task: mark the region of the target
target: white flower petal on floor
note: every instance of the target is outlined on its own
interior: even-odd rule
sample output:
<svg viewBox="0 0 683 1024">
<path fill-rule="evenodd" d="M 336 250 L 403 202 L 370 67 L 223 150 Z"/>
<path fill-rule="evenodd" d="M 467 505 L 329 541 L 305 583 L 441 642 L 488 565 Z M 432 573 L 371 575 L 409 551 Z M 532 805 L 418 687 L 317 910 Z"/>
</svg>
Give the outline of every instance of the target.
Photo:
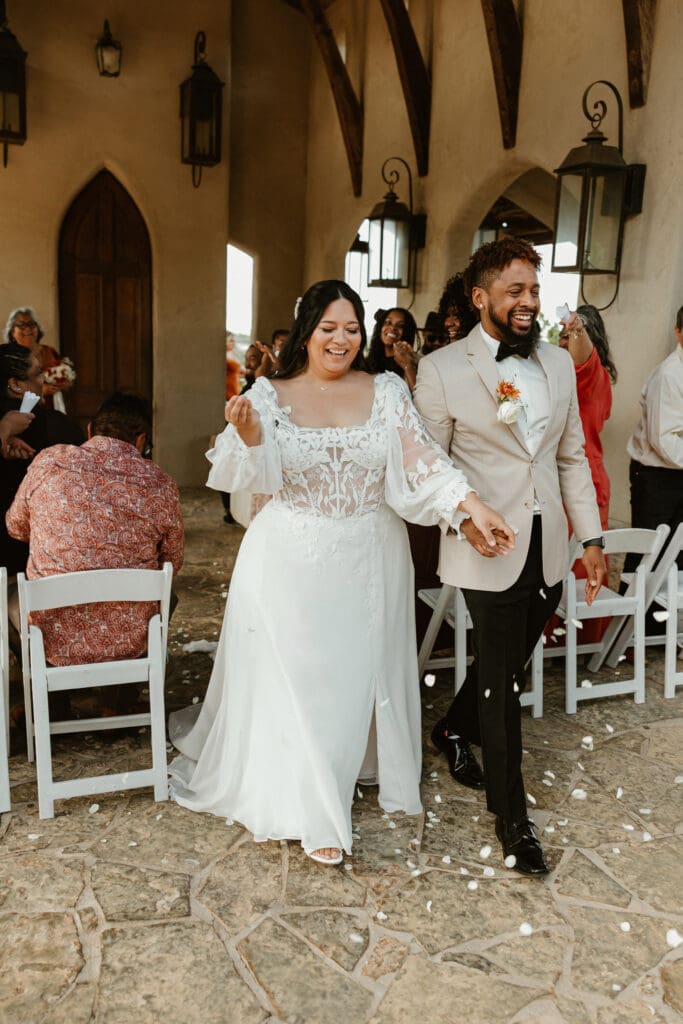
<svg viewBox="0 0 683 1024">
<path fill-rule="evenodd" d="M 620 786 L 618 786 L 616 792 L 616 799 L 620 799 L 623 795 L 623 788 Z"/>
<path fill-rule="evenodd" d="M 662 622 L 666 621 L 669 617 L 669 612 L 665 610 L 659 610 L 653 612 L 653 618 L 658 622 Z"/>
<path fill-rule="evenodd" d="M 426 908 L 429 913 L 431 913 L 432 901 L 433 900 L 428 900 L 426 904 Z"/>
<path fill-rule="evenodd" d="M 434 674 L 429 673 L 424 676 L 424 682 L 427 687 L 434 687 L 436 679 Z"/>
<path fill-rule="evenodd" d="M 609 724 L 606 724 L 605 727 L 606 731 L 611 734 L 614 732 L 614 727 Z"/>
<path fill-rule="evenodd" d="M 532 794 L 528 793 L 526 794 L 527 798 L 527 801 L 533 806 L 535 806 L 537 802 L 535 798 Z"/>
<path fill-rule="evenodd" d="M 364 942 L 363 937 L 357 933 L 351 932 L 349 936 L 350 941 L 360 944 Z"/>
<path fill-rule="evenodd" d="M 439 794 L 435 794 L 434 799 L 435 803 L 441 803 L 442 801 L 442 799 L 440 795 Z"/>
<path fill-rule="evenodd" d="M 627 831 L 634 831 L 635 828 L 634 825 L 628 823 L 624 823 L 622 827 Z"/>
<path fill-rule="evenodd" d="M 648 842 L 652 841 L 653 837 L 652 836 L 648 831 L 644 831 L 642 834 L 642 838 L 644 842 Z"/>
<path fill-rule="evenodd" d="M 676 928 L 667 929 L 666 938 L 667 944 L 674 949 L 683 944 L 683 935 L 680 934 Z"/>
<path fill-rule="evenodd" d="M 519 933 L 523 936 L 529 936 L 533 933 L 533 929 L 531 924 L 527 922 L 523 922 L 519 927 Z"/>
<path fill-rule="evenodd" d="M 479 855 L 481 859 L 487 859 L 491 855 L 492 849 L 490 845 L 486 844 L 480 848 Z"/>
<path fill-rule="evenodd" d="M 555 773 L 551 770 L 550 769 L 546 769 L 545 771 L 544 769 L 544 775 L 549 778 L 549 779 L 554 780 L 556 777 Z"/>
<path fill-rule="evenodd" d="M 491 690 L 487 688 L 484 692 L 484 696 L 487 700 L 490 696 L 491 692 Z"/>
<path fill-rule="evenodd" d="M 552 787 L 553 784 L 551 780 L 547 778 L 545 778 L 541 780 L 542 784 L 544 784 L 549 787 Z"/>
<path fill-rule="evenodd" d="M 587 798 L 587 794 L 585 790 L 581 788 L 576 788 L 571 792 L 571 797 L 577 800 L 584 800 Z"/>
<path fill-rule="evenodd" d="M 674 782 L 675 784 L 679 784 L 683 783 L 683 775 L 680 775 L 675 777 Z"/>
<path fill-rule="evenodd" d="M 515 867 L 516 863 L 516 856 L 511 854 L 505 857 L 504 863 L 507 868 L 511 869 Z"/>
<path fill-rule="evenodd" d="M 474 880 L 472 880 L 467 883 L 467 887 L 469 891 L 474 891 L 478 889 L 478 884 L 479 883 Z"/>
<path fill-rule="evenodd" d="M 539 594 L 542 598 L 544 600 L 548 599 L 547 598 L 546 594 L 543 588 L 539 588 Z"/>
<path fill-rule="evenodd" d="M 30 840 L 36 840 L 41 837 L 39 836 L 42 834 L 31 833 L 26 836 Z"/>
<path fill-rule="evenodd" d="M 556 627 L 553 631 L 553 636 L 563 636 L 566 634 L 566 630 L 562 627 Z"/>
<path fill-rule="evenodd" d="M 357 785 L 356 793 L 358 798 L 360 799 L 364 799 L 364 796 L 361 789 Z"/>
<path fill-rule="evenodd" d="M 612 850 L 613 853 L 617 855 L 620 854 L 620 848 L 618 847 L 613 847 Z"/>
<path fill-rule="evenodd" d="M 622 986 L 621 985 L 617 983 L 613 983 L 611 987 L 614 992 L 618 992 L 622 990 Z"/>
<path fill-rule="evenodd" d="M 448 855 L 446 855 L 442 857 L 442 863 L 446 864 L 450 864 L 451 862 L 451 857 Z"/>
<path fill-rule="evenodd" d="M 620 928 L 622 932 L 626 933 L 630 932 L 631 928 L 631 926 L 629 922 L 628 921 L 624 921 L 620 923 Z"/>
<path fill-rule="evenodd" d="M 645 815 L 649 815 L 652 813 L 650 808 L 646 808 L 642 807 L 643 808 L 639 808 L 639 813 Z"/>
<path fill-rule="evenodd" d="M 388 915 L 382 911 L 381 910 L 376 913 L 376 916 L 377 920 L 381 921 L 385 921 L 388 919 Z"/>
<path fill-rule="evenodd" d="M 483 870 L 483 875 L 487 877 L 495 877 L 495 872 L 494 868 L 490 866 L 486 866 Z"/>
<path fill-rule="evenodd" d="M 396 829 L 397 826 L 395 821 L 389 821 L 388 825 L 389 829 Z"/>
<path fill-rule="evenodd" d="M 592 682 L 587 679 L 583 679 L 581 683 L 581 687 L 584 688 L 592 688 Z"/>
<path fill-rule="evenodd" d="M 460 867 L 460 874 L 463 875 L 469 875 L 469 870 L 465 867 Z"/>
<path fill-rule="evenodd" d="M 99 810 L 99 804 L 95 803 L 93 803 L 89 808 L 89 812 L 90 814 L 94 814 L 98 812 Z"/>
<path fill-rule="evenodd" d="M 593 750 L 593 738 L 590 734 L 582 738 L 581 743 L 582 748 L 589 751 Z"/>
</svg>

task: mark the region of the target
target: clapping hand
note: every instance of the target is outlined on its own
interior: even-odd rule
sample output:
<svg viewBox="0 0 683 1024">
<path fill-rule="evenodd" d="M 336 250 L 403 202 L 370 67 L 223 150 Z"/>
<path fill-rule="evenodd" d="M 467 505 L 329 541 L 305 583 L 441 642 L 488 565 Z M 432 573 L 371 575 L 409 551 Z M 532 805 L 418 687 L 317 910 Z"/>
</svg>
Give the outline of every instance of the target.
<svg viewBox="0 0 683 1024">
<path fill-rule="evenodd" d="M 415 353 L 411 345 L 404 341 L 394 342 L 393 349 L 393 357 L 395 361 L 404 371 L 410 367 L 414 367 L 417 361 Z"/>
<path fill-rule="evenodd" d="M 226 405 L 225 412 L 226 422 L 232 424 L 241 438 L 247 446 L 255 446 L 260 443 L 261 435 L 260 418 L 247 396 L 233 396 Z"/>
<path fill-rule="evenodd" d="M 261 363 L 255 374 L 256 377 L 263 376 L 271 376 L 279 370 L 280 366 L 278 359 L 269 347 L 259 340 L 255 340 L 253 344 L 261 353 Z"/>
</svg>

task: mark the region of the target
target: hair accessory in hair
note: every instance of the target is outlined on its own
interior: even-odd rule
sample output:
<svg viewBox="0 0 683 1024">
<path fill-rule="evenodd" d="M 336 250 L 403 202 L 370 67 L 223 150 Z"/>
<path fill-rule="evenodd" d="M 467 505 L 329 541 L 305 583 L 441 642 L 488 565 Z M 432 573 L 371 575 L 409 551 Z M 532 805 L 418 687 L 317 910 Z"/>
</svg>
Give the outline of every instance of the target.
<svg viewBox="0 0 683 1024">
<path fill-rule="evenodd" d="M 298 296 L 296 300 L 293 313 L 294 319 L 298 317 L 300 307 L 302 300 L 302 296 Z"/>
</svg>

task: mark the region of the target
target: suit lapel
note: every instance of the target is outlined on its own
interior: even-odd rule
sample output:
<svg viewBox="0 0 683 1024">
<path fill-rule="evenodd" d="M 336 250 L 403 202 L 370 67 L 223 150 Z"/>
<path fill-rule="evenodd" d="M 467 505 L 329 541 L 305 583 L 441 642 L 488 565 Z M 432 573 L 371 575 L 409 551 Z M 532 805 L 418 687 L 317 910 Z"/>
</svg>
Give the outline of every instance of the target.
<svg viewBox="0 0 683 1024">
<path fill-rule="evenodd" d="M 498 406 L 498 399 L 497 390 L 500 379 L 498 373 L 497 365 L 488 348 L 482 336 L 480 326 L 476 325 L 466 339 L 468 359 L 491 395 L 497 410 Z M 524 436 L 517 422 L 506 425 L 526 452 L 528 451 Z"/>
<path fill-rule="evenodd" d="M 552 417 L 555 406 L 556 383 L 555 376 L 555 372 L 552 362 L 548 357 L 548 353 L 547 342 L 539 341 L 535 351 L 535 354 L 544 372 L 547 381 L 549 401 L 549 415 L 539 445 L 539 450 L 542 445 Z"/>
</svg>

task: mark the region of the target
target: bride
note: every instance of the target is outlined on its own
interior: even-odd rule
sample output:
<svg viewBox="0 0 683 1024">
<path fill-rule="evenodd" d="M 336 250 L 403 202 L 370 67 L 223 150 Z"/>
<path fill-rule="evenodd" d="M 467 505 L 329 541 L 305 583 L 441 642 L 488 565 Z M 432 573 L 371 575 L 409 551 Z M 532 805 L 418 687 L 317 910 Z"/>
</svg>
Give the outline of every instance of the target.
<svg viewBox="0 0 683 1024">
<path fill-rule="evenodd" d="M 513 546 L 513 532 L 500 516 L 482 503 L 440 448 L 429 439 L 403 382 L 393 373 L 372 376 L 364 370 L 364 309 L 359 296 L 342 281 L 315 283 L 304 295 L 290 335 L 280 354 L 281 369 L 275 379 L 258 378 L 248 396 L 231 398 L 226 407 L 227 427 L 207 456 L 212 465 L 207 485 L 221 491 L 251 490 L 273 496 L 247 530 L 235 565 L 215 664 L 204 703 L 170 715 L 170 736 L 181 755 L 171 765 L 171 792 L 177 803 L 243 823 L 257 841 L 295 839 L 315 861 L 336 865 L 351 848 L 351 807 L 358 774 L 379 784 L 379 803 L 386 812 L 420 813 L 421 756 L 420 709 L 413 609 L 412 567 L 404 518 L 420 524 L 455 528 L 469 516 L 500 554 Z"/>
</svg>

